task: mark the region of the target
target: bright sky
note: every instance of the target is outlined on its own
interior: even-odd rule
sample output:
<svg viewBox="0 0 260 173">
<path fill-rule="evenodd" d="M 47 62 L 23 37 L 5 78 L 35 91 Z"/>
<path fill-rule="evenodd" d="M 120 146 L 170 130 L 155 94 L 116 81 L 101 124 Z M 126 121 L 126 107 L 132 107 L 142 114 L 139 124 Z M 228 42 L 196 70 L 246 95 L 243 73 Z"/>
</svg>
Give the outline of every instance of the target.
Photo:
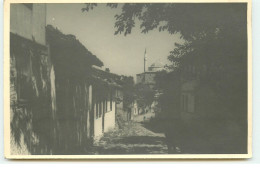
<svg viewBox="0 0 260 173">
<path fill-rule="evenodd" d="M 110 71 L 114 73 L 134 76 L 139 73 L 143 72 L 143 61 L 145 48 L 146 48 L 148 60 L 146 68 L 155 62 L 162 62 L 165 64 L 168 62 L 167 57 L 170 51 L 174 49 L 174 42 L 181 42 L 179 35 L 171 35 L 167 32 L 160 32 L 157 30 L 152 31 L 147 34 L 143 34 L 140 32 L 139 25 L 133 30 L 131 34 L 126 36 L 122 35 L 114 35 L 115 30 L 114 25 L 115 22 L 114 15 L 120 13 L 121 9 L 112 9 L 102 4 L 97 7 L 92 11 L 83 13 L 81 10 L 84 4 L 47 4 L 47 24 L 50 24 L 57 28 L 65 34 L 74 34 L 82 44 L 102 61 L 104 62 L 104 67 L 110 68 Z"/>
</svg>

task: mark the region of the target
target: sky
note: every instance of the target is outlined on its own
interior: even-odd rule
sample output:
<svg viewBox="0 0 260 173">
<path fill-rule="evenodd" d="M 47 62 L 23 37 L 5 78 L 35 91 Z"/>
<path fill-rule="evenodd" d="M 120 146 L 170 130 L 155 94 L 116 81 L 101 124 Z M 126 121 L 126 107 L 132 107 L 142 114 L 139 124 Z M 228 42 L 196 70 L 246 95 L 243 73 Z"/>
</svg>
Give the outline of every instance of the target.
<svg viewBox="0 0 260 173">
<path fill-rule="evenodd" d="M 155 62 L 161 62 L 164 64 L 169 63 L 167 56 L 169 55 L 170 51 L 174 49 L 174 43 L 176 42 L 181 43 L 182 41 L 179 34 L 171 35 L 167 32 L 159 32 L 157 29 L 142 35 L 138 25 L 133 29 L 131 34 L 126 36 L 122 34 L 118 35 L 114 35 L 115 30 L 114 26 L 115 20 L 114 16 L 122 11 L 121 10 L 120 6 L 116 9 L 112 9 L 100 3 L 95 9 L 89 12 L 82 12 L 81 9 L 86 5 L 82 4 L 47 4 L 47 24 L 51 24 L 65 34 L 73 34 L 84 46 L 101 60 L 104 64 L 104 68 L 109 68 L 111 72 L 121 75 L 136 76 L 136 74 L 143 72 L 144 54 L 146 48 L 147 56 L 146 68 Z M 138 24 L 139 21 L 135 22 Z"/>
</svg>

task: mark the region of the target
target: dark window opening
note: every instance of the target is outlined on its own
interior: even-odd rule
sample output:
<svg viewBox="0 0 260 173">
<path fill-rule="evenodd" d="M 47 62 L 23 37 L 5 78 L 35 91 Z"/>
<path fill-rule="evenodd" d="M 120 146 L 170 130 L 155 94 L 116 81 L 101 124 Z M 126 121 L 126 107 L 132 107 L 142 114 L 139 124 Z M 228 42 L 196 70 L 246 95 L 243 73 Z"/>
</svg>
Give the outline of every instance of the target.
<svg viewBox="0 0 260 173">
<path fill-rule="evenodd" d="M 101 117 L 102 113 L 102 102 L 100 102 L 99 105 L 99 117 Z"/>
<path fill-rule="evenodd" d="M 31 3 L 23 3 L 23 5 L 24 5 L 31 10 L 32 10 L 33 6 L 33 4 Z"/>
<path fill-rule="evenodd" d="M 185 95 L 185 107 L 184 108 L 187 113 L 188 110 L 188 95 Z"/>
<path fill-rule="evenodd" d="M 105 107 L 105 112 L 108 112 L 107 104 L 107 100 L 105 100 L 105 105 L 104 103 Z"/>
<path fill-rule="evenodd" d="M 112 111 L 112 93 L 111 91 L 110 102 L 110 111 Z"/>
<path fill-rule="evenodd" d="M 96 120 L 98 117 L 98 101 L 96 104 Z"/>
<path fill-rule="evenodd" d="M 20 103 L 25 102 L 32 99 L 32 91 L 36 90 L 32 87 L 34 87 L 35 81 L 31 80 L 33 79 L 32 76 L 31 62 L 30 55 L 28 54 L 23 54 L 25 55 L 20 55 L 20 56 L 16 58 L 17 62 L 16 64 L 17 72 L 17 98 Z"/>
</svg>

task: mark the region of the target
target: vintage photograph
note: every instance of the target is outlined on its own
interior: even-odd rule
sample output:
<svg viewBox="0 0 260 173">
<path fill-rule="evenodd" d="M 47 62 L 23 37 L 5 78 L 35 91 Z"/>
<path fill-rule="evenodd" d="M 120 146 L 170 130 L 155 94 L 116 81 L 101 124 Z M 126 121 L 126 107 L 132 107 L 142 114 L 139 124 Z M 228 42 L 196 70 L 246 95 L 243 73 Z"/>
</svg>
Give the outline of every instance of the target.
<svg viewBox="0 0 260 173">
<path fill-rule="evenodd" d="M 197 3 L 187 2 L 146 3 L 5 3 L 5 21 L 8 25 L 5 37 L 5 75 L 5 158 L 165 158 L 247 158 L 251 157 L 251 81 L 251 43 L 250 15 L 251 9 L 248 1 L 210 2 Z"/>
</svg>

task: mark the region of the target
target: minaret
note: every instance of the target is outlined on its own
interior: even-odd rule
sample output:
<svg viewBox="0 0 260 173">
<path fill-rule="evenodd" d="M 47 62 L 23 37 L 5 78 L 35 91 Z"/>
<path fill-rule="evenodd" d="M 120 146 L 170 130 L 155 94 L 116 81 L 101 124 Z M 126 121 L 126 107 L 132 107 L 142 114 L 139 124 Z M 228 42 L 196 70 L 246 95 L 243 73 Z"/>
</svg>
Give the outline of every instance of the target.
<svg viewBox="0 0 260 173">
<path fill-rule="evenodd" d="M 146 69 L 146 65 L 147 57 L 146 50 L 145 48 L 144 57 L 144 74 Z"/>
<path fill-rule="evenodd" d="M 146 49 L 145 47 L 144 58 L 144 73 L 143 76 L 144 74 L 143 80 L 145 84 L 145 77 L 146 65 L 145 67 L 147 59 Z"/>
</svg>

